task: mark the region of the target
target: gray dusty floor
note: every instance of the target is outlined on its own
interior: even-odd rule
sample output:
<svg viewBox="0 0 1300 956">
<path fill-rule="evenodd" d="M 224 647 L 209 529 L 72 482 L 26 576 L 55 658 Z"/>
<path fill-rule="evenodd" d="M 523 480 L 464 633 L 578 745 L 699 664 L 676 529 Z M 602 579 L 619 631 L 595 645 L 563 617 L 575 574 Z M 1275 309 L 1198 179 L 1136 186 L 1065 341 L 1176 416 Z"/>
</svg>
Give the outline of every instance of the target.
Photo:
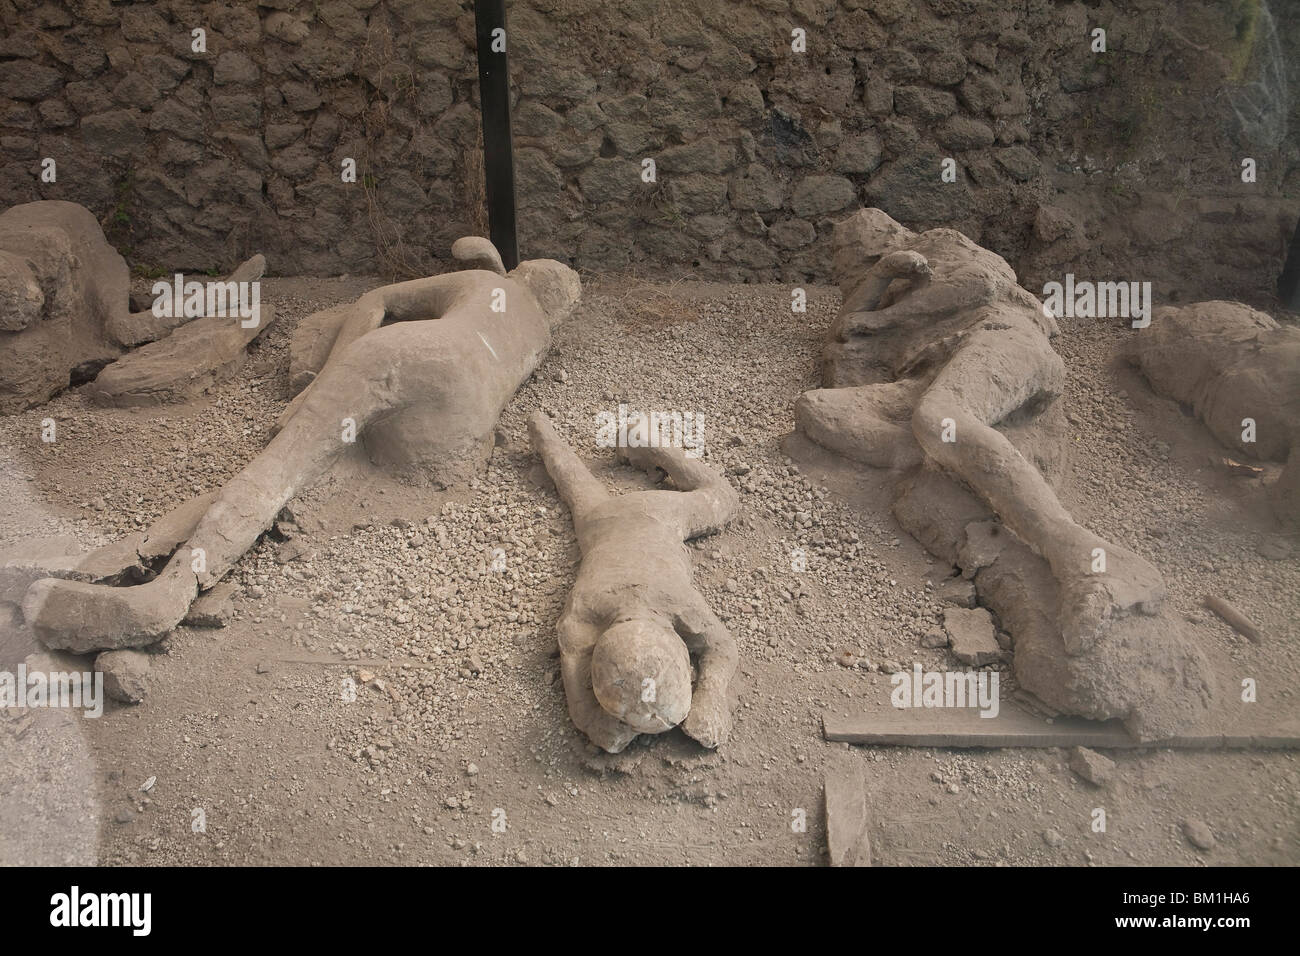
<svg viewBox="0 0 1300 956">
<path fill-rule="evenodd" d="M 820 776 L 829 759 L 846 751 L 867 770 L 877 864 L 1300 864 L 1300 759 L 1294 754 L 1150 752 L 1117 754 L 1117 781 L 1100 791 L 1067 770 L 1065 751 L 978 752 L 849 748 L 821 740 L 820 713 L 888 708 L 888 670 L 913 663 L 948 668 L 947 651 L 918 645 L 940 607 L 929 589 L 950 573 L 895 526 L 881 477 L 825 458 L 798 469 L 781 451 L 798 393 L 815 385 L 818 338 L 839 301 L 833 289 L 811 288 L 808 314 L 791 314 L 787 286 L 656 285 L 609 279 L 588 283 L 584 307 L 558 334 L 555 350 L 506 411 L 492 465 L 477 487 L 450 494 L 403 487 L 362 466 L 343 467 L 293 506 L 303 529 L 295 561 L 266 540 L 239 564 L 236 618 L 224 630 L 179 629 L 156 650 L 150 697 L 136 708 L 112 705 L 100 721 L 55 720 L 10 739 L 0 791 L 0 853 L 7 861 L 65 859 L 108 863 L 821 864 L 826 857 Z M 724 533 L 695 543 L 696 580 L 742 646 L 738 721 L 732 741 L 717 754 L 702 751 L 678 732 L 638 743 L 617 758 L 594 753 L 567 721 L 552 630 L 578 560 L 569 517 L 526 447 L 525 415 L 540 405 L 612 487 L 647 483 L 593 443 L 595 415 L 622 402 L 704 415 L 709 458 L 742 491 L 742 516 Z M 1280 561 L 1258 551 L 1274 535 L 1257 480 L 1230 477 L 1209 463 L 1217 448 L 1203 430 L 1112 359 L 1125 329 L 1082 322 L 1066 328 L 1056 345 L 1068 363 L 1073 469 L 1059 491 L 1082 521 L 1153 559 L 1167 579 L 1171 599 L 1215 665 L 1229 719 L 1242 677 L 1258 679 L 1262 715 L 1295 718 L 1300 661 L 1300 539 Z M 0 420 L 0 544 L 35 534 L 76 533 L 88 547 L 137 529 L 190 495 L 217 487 L 260 448 L 287 396 L 287 337 L 293 322 L 317 308 L 356 297 L 369 281 L 286 279 L 265 281 L 262 295 L 282 312 L 240 375 L 190 407 L 101 411 L 69 392 L 43 408 Z M 1204 592 L 1225 594 L 1263 625 L 1269 640 L 1252 646 L 1198 607 Z M 1217 845 L 1197 850 L 1181 833 L 1186 818 L 1207 822 Z M 43 445 L 38 435 L 43 417 L 58 420 L 60 441 Z M 1092 809 L 1107 809 L 1107 833 L 1091 832 Z M 809 554 L 806 572 L 791 570 L 793 549 Z M 496 548 L 506 552 L 506 573 L 488 569 Z M 347 677 L 360 687 L 355 702 L 342 700 Z M 790 827 L 797 810 L 806 810 L 807 832 Z"/>
</svg>

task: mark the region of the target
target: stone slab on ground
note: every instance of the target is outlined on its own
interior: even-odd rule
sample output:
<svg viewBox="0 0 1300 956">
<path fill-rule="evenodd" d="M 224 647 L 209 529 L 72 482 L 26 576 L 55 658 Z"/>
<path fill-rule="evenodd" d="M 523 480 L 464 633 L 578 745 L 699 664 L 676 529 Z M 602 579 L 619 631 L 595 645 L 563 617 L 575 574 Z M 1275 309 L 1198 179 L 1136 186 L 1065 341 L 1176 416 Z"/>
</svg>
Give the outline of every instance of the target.
<svg viewBox="0 0 1300 956">
<path fill-rule="evenodd" d="M 977 667 L 996 662 L 1002 659 L 1003 653 L 998 643 L 991 615 L 985 608 L 965 608 L 951 607 L 943 611 L 944 627 L 950 638 L 952 653 L 962 662 Z"/>
<path fill-rule="evenodd" d="M 1039 748 L 1080 747 L 1108 749 L 1169 748 L 1184 749 L 1300 749 L 1300 720 L 1256 729 L 1235 728 L 1231 734 L 1198 729 L 1194 732 L 1152 741 L 1140 741 L 1130 735 L 1119 721 L 1096 722 L 1070 716 L 1046 720 L 1003 703 L 996 717 L 984 719 L 975 708 L 959 708 L 919 711 L 890 709 L 868 716 L 852 716 L 827 712 L 823 716 L 823 734 L 827 741 L 879 746 L 967 748 Z"/>
<path fill-rule="evenodd" d="M 1085 747 L 1075 747 L 1071 751 L 1068 763 L 1071 770 L 1081 778 L 1097 786 L 1104 786 L 1108 784 L 1112 777 L 1115 770 L 1115 763 L 1105 756 Z"/>
<path fill-rule="evenodd" d="M 860 765 L 851 759 L 843 758 L 829 766 L 824 779 L 824 792 L 827 827 L 827 840 L 831 866 L 868 867 L 872 864 L 869 835 L 870 820 L 867 803 L 865 777 Z"/>
<path fill-rule="evenodd" d="M 147 678 L 151 663 L 149 654 L 134 650 L 115 650 L 99 654 L 95 661 L 95 670 L 104 675 L 104 691 L 110 698 L 125 703 L 139 703 L 147 696 L 148 688 Z"/>
<path fill-rule="evenodd" d="M 228 625 L 233 613 L 233 599 L 238 591 L 238 585 L 233 581 L 222 581 L 208 591 L 199 595 L 182 622 L 187 626 L 210 628 L 222 628 Z"/>
</svg>

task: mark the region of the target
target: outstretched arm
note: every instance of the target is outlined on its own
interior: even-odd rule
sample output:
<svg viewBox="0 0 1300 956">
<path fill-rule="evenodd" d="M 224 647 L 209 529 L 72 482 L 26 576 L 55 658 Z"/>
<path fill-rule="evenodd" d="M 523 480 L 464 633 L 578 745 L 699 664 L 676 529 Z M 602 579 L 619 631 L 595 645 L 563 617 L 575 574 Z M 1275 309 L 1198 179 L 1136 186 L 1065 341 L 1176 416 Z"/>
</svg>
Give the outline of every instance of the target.
<svg viewBox="0 0 1300 956">
<path fill-rule="evenodd" d="M 609 497 L 609 493 L 556 432 L 550 421 L 543 412 L 537 411 L 529 419 L 529 429 L 532 445 L 540 456 L 560 495 L 570 505 L 576 525 L 579 516 Z"/>
<path fill-rule="evenodd" d="M 643 469 L 658 468 L 667 474 L 680 491 L 678 513 L 682 526 L 683 539 L 688 539 L 719 531 L 730 519 L 738 507 L 738 496 L 726 478 L 697 459 L 688 458 L 682 449 L 663 447 L 620 447 L 619 455 L 635 466 Z"/>
</svg>

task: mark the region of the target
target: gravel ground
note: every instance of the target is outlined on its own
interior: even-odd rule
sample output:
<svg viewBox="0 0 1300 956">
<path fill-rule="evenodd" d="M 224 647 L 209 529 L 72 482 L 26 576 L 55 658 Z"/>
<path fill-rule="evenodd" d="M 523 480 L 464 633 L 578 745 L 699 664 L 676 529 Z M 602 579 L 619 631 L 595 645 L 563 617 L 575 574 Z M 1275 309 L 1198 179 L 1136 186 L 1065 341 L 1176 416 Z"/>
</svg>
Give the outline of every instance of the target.
<svg viewBox="0 0 1300 956">
<path fill-rule="evenodd" d="M 149 699 L 133 708 L 112 704 L 100 721 L 60 722 L 57 741 L 97 792 L 64 816 L 99 836 L 78 852 L 103 863 L 820 864 L 826 859 L 820 776 L 830 758 L 847 753 L 866 767 L 878 864 L 1294 864 L 1300 861 L 1300 762 L 1294 754 L 1119 752 L 1115 782 L 1100 790 L 1073 775 L 1064 750 L 980 752 L 851 748 L 821 740 L 820 714 L 887 709 L 892 670 L 959 668 L 944 649 L 919 646 L 942 608 L 932 591 L 949 573 L 894 524 L 885 477 L 821 455 L 797 464 L 782 453 L 798 393 L 816 385 L 817 340 L 839 304 L 836 290 L 810 287 L 807 314 L 791 314 L 789 288 L 595 279 L 540 370 L 505 411 L 489 471 L 473 488 L 444 493 L 398 485 L 364 464 L 346 463 L 291 505 L 292 515 L 238 565 L 234 619 L 220 631 L 182 627 L 155 648 Z M 705 416 L 706 461 L 726 472 L 741 494 L 741 515 L 724 533 L 693 543 L 697 584 L 741 645 L 740 693 L 733 741 L 711 754 L 674 731 L 611 757 L 592 749 L 567 721 L 553 628 L 579 560 L 570 518 L 526 444 L 526 415 L 541 406 L 611 489 L 646 487 L 650 481 L 595 445 L 595 416 L 620 404 Z M 1073 471 L 1058 490 L 1084 523 L 1152 558 L 1220 676 L 1219 718 L 1240 717 L 1236 686 L 1248 675 L 1261 687 L 1252 720 L 1294 719 L 1300 664 L 1300 540 L 1275 533 L 1255 479 L 1231 477 L 1210 462 L 1217 450 L 1202 428 L 1114 360 L 1125 329 L 1093 324 L 1066 328 L 1056 345 L 1068 362 Z M 276 279 L 263 285 L 282 318 L 257 343 L 242 373 L 191 406 L 146 410 L 97 410 L 69 392 L 42 408 L 0 420 L 0 542 L 66 532 L 93 546 L 138 529 L 188 497 L 217 487 L 261 448 L 287 397 L 288 333 L 301 316 L 362 293 L 374 280 Z M 1250 645 L 1198 606 L 1207 591 L 1225 595 L 1262 625 L 1268 640 Z M 1197 848 L 1183 834 L 1188 819 L 1209 825 L 1213 848 Z M 37 776 L 30 746 L 17 755 L 19 780 Z M 58 441 L 40 442 L 41 419 L 58 421 Z M 1091 832 L 1092 809 L 1107 808 L 1108 832 Z M 35 826 L 72 827 L 37 813 Z M 790 825 L 805 810 L 806 832 Z"/>
</svg>

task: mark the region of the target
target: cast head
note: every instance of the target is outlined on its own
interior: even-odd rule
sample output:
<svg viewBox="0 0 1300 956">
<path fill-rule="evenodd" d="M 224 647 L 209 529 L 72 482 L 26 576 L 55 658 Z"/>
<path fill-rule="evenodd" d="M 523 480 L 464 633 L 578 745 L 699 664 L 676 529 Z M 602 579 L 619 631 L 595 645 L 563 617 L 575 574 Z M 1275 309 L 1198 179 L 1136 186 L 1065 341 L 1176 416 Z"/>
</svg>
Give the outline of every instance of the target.
<svg viewBox="0 0 1300 956">
<path fill-rule="evenodd" d="M 592 658 L 592 682 L 596 697 L 605 711 L 640 733 L 662 733 L 682 722 L 690 711 L 692 689 L 689 653 L 682 639 L 670 626 L 653 619 L 634 618 L 614 624 L 597 639 Z"/>
</svg>

